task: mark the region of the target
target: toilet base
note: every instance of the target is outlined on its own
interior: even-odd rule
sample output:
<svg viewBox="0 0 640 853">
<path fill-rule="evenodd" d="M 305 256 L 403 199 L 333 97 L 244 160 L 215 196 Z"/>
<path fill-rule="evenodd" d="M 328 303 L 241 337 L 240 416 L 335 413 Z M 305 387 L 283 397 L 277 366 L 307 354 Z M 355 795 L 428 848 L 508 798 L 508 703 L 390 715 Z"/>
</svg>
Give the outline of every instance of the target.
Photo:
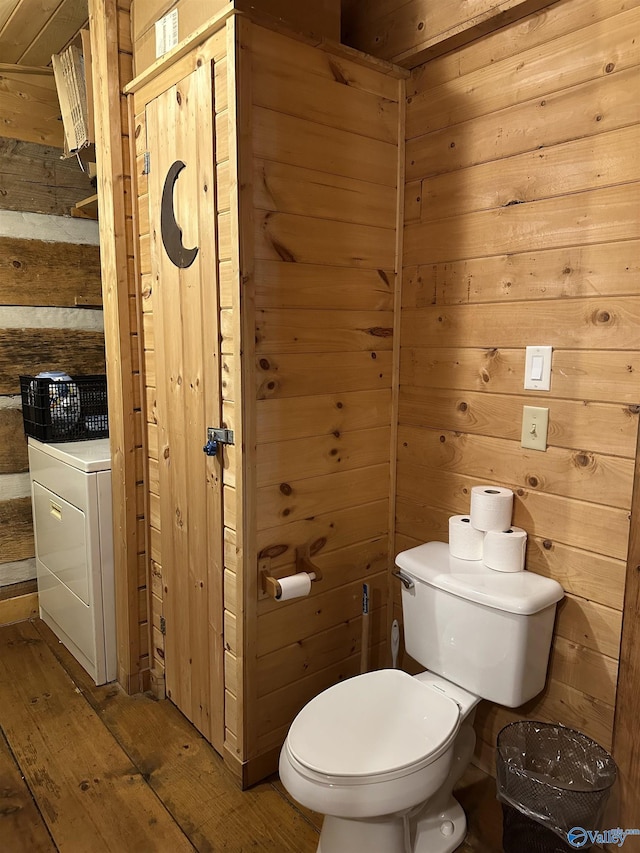
<svg viewBox="0 0 640 853">
<path fill-rule="evenodd" d="M 353 853 L 360 850 L 369 853 L 434 853 L 451 853 L 461 845 L 465 837 L 467 826 L 466 817 L 462 808 L 452 796 L 446 808 L 435 812 L 427 806 L 421 815 L 406 817 L 396 815 L 364 820 L 358 820 L 329 816 L 325 816 L 317 853 Z"/>
<path fill-rule="evenodd" d="M 408 835 L 408 826 L 405 830 L 405 820 L 401 816 L 395 815 L 361 820 L 342 818 L 328 815 L 325 816 L 318 846 L 317 853 L 354 853 L 354 851 L 366 851 L 366 853 L 405 853 L 409 848 L 405 844 L 405 831 Z"/>
<path fill-rule="evenodd" d="M 461 845 L 464 840 L 467 829 L 466 815 L 460 805 L 452 795 L 446 808 L 435 813 L 427 807 L 426 813 L 422 816 L 418 815 L 412 822 L 412 843 L 409 849 L 413 853 L 451 853 Z"/>
</svg>

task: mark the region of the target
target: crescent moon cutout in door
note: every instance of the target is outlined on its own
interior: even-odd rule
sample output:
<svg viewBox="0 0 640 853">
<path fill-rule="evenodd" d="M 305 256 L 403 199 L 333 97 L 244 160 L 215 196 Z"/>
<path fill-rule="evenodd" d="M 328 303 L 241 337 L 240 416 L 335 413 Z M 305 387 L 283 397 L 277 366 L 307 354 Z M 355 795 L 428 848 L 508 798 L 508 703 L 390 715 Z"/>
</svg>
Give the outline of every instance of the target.
<svg viewBox="0 0 640 853">
<path fill-rule="evenodd" d="M 169 169 L 164 184 L 161 202 L 161 232 L 163 244 L 169 258 L 177 268 L 187 268 L 192 265 L 199 251 L 197 246 L 189 249 L 184 246 L 182 231 L 175 218 L 174 203 L 174 186 L 180 173 L 186 164 L 180 160 L 176 160 Z"/>
</svg>

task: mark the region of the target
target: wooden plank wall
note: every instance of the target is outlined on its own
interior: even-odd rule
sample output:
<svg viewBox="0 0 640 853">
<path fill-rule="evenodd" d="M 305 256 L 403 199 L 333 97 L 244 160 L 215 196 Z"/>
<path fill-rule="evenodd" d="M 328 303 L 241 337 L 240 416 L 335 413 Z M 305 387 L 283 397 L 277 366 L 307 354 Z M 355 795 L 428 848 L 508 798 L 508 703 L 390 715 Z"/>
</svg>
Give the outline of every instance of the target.
<svg viewBox="0 0 640 853">
<path fill-rule="evenodd" d="M 295 0 L 208 0 L 207 4 L 199 0 L 132 0 L 132 29 L 135 46 L 134 58 L 136 75 L 139 75 L 155 61 L 155 23 L 170 12 L 177 12 L 178 40 L 182 41 L 219 13 L 235 8 L 271 21 L 285 24 L 298 31 L 340 41 L 340 0 L 316 0 L 312 3 L 300 3 Z"/>
<path fill-rule="evenodd" d="M 543 12 L 416 69 L 412 76 L 407 109 L 405 255 L 398 455 L 397 551 L 429 539 L 446 540 L 448 515 L 468 511 L 470 487 L 483 481 L 511 486 L 516 494 L 514 523 L 528 530 L 527 569 L 558 579 L 567 593 L 557 620 L 548 684 L 540 698 L 514 713 L 484 703 L 477 712 L 478 759 L 490 769 L 496 734 L 504 723 L 525 715 L 575 726 L 611 748 L 640 392 L 638 264 L 640 187 L 638 83 L 640 10 L 637 0 L 563 0 Z M 526 344 L 554 346 L 551 392 L 523 392 Z M 519 441 L 523 403 L 550 407 L 549 447 L 545 453 L 523 450 Z"/>
<path fill-rule="evenodd" d="M 112 457 L 114 526 L 114 558 L 116 578 L 116 607 L 118 631 L 118 682 L 131 693 L 147 688 L 149 677 L 149 638 L 145 522 L 146 508 L 142 386 L 140 376 L 140 307 L 137 302 L 134 228 L 127 104 L 122 88 L 134 76 L 130 27 L 130 0 L 89 0 L 97 158 L 100 228 Z"/>
<path fill-rule="evenodd" d="M 255 26 L 252 43 L 253 221 L 255 301 L 256 541 L 257 556 L 279 577 L 295 573 L 295 549 L 308 546 L 323 575 L 308 597 L 283 603 L 268 599 L 245 599 L 246 621 L 258 620 L 247 648 L 245 694 L 247 757 L 272 756 L 275 768 L 278 751 L 295 713 L 322 689 L 359 671 L 362 582 L 372 585 L 370 667 L 380 666 L 387 648 L 388 532 L 392 380 L 399 116 L 404 80 Z M 245 573 L 255 572 L 257 566 L 247 563 Z"/>
<path fill-rule="evenodd" d="M 16 66 L 12 68 L 6 68 L 0 74 L 0 126 L 5 136 L 62 149 L 64 143 L 62 123 L 60 119 L 60 108 L 54 78 L 49 69 L 44 69 L 42 73 L 35 74 L 22 71 Z"/>
<path fill-rule="evenodd" d="M 15 139 L 0 138 L 0 569 L 0 585 L 3 599 L 29 592 L 23 582 L 35 579 L 35 563 L 27 450 L 22 421 L 19 374 L 34 374 L 44 369 L 64 369 L 75 374 L 104 372 L 104 339 L 101 310 L 78 309 L 77 305 L 101 306 L 98 236 L 96 223 L 71 219 L 68 214 L 74 203 L 91 192 L 90 184 L 75 161 L 60 161 L 61 150 Z"/>
<path fill-rule="evenodd" d="M 430 0 L 369 0 L 365 3 L 360 0 L 342 0 L 342 39 L 344 43 L 375 56 L 389 60 L 409 68 L 413 68 L 435 57 L 458 48 L 498 28 L 551 4 L 551 0 L 480 0 L 435 3 Z"/>
<path fill-rule="evenodd" d="M 236 305 L 237 289 L 233 284 L 230 202 L 231 195 L 226 46 L 226 37 L 224 28 L 204 45 L 167 70 L 133 98 L 135 112 L 132 145 L 135 156 L 136 221 L 138 238 L 138 296 L 142 310 L 143 374 L 146 422 L 145 436 L 148 500 L 147 536 L 149 544 L 150 608 L 151 622 L 151 671 L 155 692 L 162 696 L 164 691 L 164 636 L 161 630 L 161 620 L 163 616 L 163 594 L 158 453 L 159 447 L 156 396 L 157 380 L 153 306 L 153 284 L 151 272 L 151 240 L 149 222 L 148 180 L 144 170 L 144 155 L 147 148 L 145 104 L 173 84 L 189 74 L 206 57 L 214 60 L 214 86 L 217 226 L 220 267 L 220 303 L 224 314 L 232 315 Z M 224 449 L 225 533 L 225 558 L 226 574 L 227 600 L 235 601 L 232 596 L 235 583 L 235 534 L 237 517 L 234 489 L 236 476 L 234 448 Z M 221 364 L 225 422 L 234 427 L 234 350 L 232 337 L 228 335 Z M 229 694 L 226 710 L 226 738 L 232 751 L 236 753 L 237 711 L 235 694 Z M 233 630 L 226 619 L 227 631 Z M 236 685 L 239 679 L 235 677 L 232 683 Z"/>
<path fill-rule="evenodd" d="M 75 158 L 61 160 L 61 147 L 30 143 L 21 137 L 13 138 L 0 137 L 0 184 L 1 210 L 27 211 L 68 217 L 75 203 L 93 193 L 89 179 L 81 170 Z M 60 276 L 61 282 L 64 286 L 65 278 Z M 95 274 L 95 260 L 92 269 Z M 95 275 L 91 279 L 95 284 Z M 2 260 L 6 262 L 3 252 Z"/>
</svg>

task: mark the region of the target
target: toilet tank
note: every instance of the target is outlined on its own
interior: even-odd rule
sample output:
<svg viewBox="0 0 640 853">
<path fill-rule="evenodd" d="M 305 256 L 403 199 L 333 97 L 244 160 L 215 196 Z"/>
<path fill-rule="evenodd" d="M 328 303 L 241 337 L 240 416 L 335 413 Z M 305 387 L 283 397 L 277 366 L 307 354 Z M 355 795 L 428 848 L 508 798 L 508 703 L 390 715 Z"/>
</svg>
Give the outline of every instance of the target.
<svg viewBox="0 0 640 853">
<path fill-rule="evenodd" d="M 406 651 L 426 668 L 478 696 L 508 707 L 517 707 L 537 695 L 544 688 L 557 602 L 563 598 L 563 589 L 557 582 L 531 572 L 501 573 L 488 568 L 480 561 L 466 561 L 450 556 L 447 543 L 431 542 L 397 554 L 396 565 L 413 583 L 412 589 L 401 587 Z"/>
</svg>

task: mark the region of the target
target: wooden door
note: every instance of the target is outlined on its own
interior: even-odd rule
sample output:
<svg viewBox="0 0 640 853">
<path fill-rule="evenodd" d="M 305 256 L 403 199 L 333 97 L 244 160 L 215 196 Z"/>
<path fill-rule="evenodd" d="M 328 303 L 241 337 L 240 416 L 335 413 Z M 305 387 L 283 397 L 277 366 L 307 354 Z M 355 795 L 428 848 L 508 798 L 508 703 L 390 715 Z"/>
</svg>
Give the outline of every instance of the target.
<svg viewBox="0 0 640 853">
<path fill-rule="evenodd" d="M 219 303 L 214 142 L 213 63 L 206 63 L 146 105 L 153 318 L 155 340 L 161 544 L 165 634 L 165 667 L 167 695 L 221 753 L 224 734 L 224 691 L 222 629 L 223 538 L 221 453 L 208 457 L 203 451 L 207 428 L 221 426 Z"/>
</svg>

